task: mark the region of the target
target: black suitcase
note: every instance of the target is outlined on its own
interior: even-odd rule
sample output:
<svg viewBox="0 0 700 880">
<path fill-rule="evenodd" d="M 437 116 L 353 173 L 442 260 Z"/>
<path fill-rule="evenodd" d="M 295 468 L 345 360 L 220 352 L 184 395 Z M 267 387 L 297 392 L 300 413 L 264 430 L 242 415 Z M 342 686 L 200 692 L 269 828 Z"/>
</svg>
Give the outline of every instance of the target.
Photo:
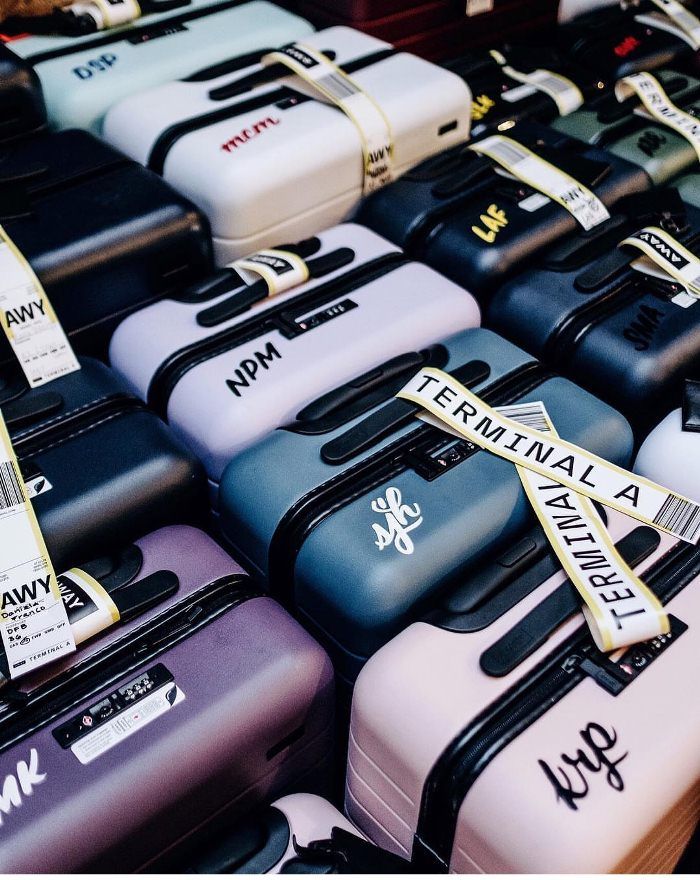
<svg viewBox="0 0 700 880">
<path fill-rule="evenodd" d="M 24 135 L 42 130 L 46 124 L 46 110 L 39 80 L 31 65 L 10 51 L 0 41 L 0 142 L 8 141 Z"/>
<path fill-rule="evenodd" d="M 414 170 L 366 199 L 357 213 L 357 219 L 398 244 L 412 256 L 430 264 L 483 300 L 509 276 L 524 267 L 528 260 L 580 227 L 572 215 L 564 208 L 523 183 L 504 177 L 489 158 L 478 156 L 466 146 L 460 146 L 418 165 Z M 523 123 L 508 131 L 508 136 L 526 146 L 594 191 L 606 206 L 611 207 L 622 197 L 649 189 L 650 180 L 644 171 L 625 160 L 536 123 Z M 490 208 L 505 220 L 496 233 L 483 225 Z"/>
<path fill-rule="evenodd" d="M 34 269 L 76 351 L 102 356 L 112 330 L 128 313 L 153 301 L 176 293 L 212 268 L 211 243 L 208 223 L 193 205 L 160 178 L 84 131 L 72 130 L 56 133 L 43 133 L 0 150 L 0 223 Z M 0 358 L 7 361 L 10 348 L 3 339 Z"/>
<path fill-rule="evenodd" d="M 202 522 L 206 514 L 206 481 L 202 465 L 140 400 L 128 393 L 112 371 L 96 360 L 81 359 L 82 369 L 30 391 L 18 370 L 5 370 L 0 376 L 0 406 L 55 570 L 65 570 L 78 561 L 104 553 L 164 524 Z"/>
<path fill-rule="evenodd" d="M 513 279 L 494 295 L 488 310 L 488 323 L 493 328 L 620 410 L 642 437 L 673 408 L 680 397 L 684 379 L 697 374 L 700 367 L 700 305 L 687 295 L 677 282 L 654 277 L 629 266 L 641 254 L 633 248 L 618 249 L 618 244 L 630 233 L 646 226 L 660 226 L 694 253 L 700 254 L 700 209 L 684 205 L 675 189 L 659 190 L 629 200 L 626 214 L 618 213 L 592 233 L 576 235 L 549 251 L 536 266 Z"/>
</svg>

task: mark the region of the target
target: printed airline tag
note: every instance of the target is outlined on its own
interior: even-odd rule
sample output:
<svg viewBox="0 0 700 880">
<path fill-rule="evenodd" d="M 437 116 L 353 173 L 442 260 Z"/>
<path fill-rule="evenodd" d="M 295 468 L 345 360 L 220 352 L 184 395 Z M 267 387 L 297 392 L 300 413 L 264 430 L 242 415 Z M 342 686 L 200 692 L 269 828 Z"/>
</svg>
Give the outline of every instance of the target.
<svg viewBox="0 0 700 880">
<path fill-rule="evenodd" d="M 579 493 L 692 544 L 700 542 L 700 505 L 605 460 L 569 442 L 527 427 L 501 415 L 445 372 L 431 367 L 421 369 L 396 396 L 412 401 L 459 432 L 462 437 L 503 458 L 534 471 Z"/>
<path fill-rule="evenodd" d="M 615 85 L 615 95 L 619 101 L 623 101 L 636 94 L 642 102 L 643 108 L 650 117 L 686 138 L 694 148 L 700 160 L 700 120 L 679 108 L 672 102 L 657 79 L 649 73 L 638 73 L 623 78 Z"/>
<path fill-rule="evenodd" d="M 651 27 L 667 31 L 682 39 L 696 51 L 700 48 L 700 20 L 677 0 L 650 0 L 664 15 L 656 13 L 635 15 L 636 20 Z"/>
<path fill-rule="evenodd" d="M 118 622 L 120 617 L 117 607 L 105 589 L 88 572 L 75 568 L 58 575 L 58 586 L 67 614 L 76 645 L 85 641 Z"/>
<path fill-rule="evenodd" d="M 619 246 L 628 245 L 640 250 L 653 264 L 661 269 L 663 273 L 682 285 L 691 296 L 700 297 L 700 260 L 674 238 L 659 227 L 645 227 L 624 239 Z M 644 262 L 636 261 L 630 265 L 644 272 Z"/>
<path fill-rule="evenodd" d="M 577 109 L 583 104 L 584 98 L 579 88 L 574 82 L 563 76 L 547 69 L 537 69 L 530 73 L 524 73 L 517 70 L 508 64 L 504 55 L 493 49 L 490 54 L 501 66 L 504 72 L 511 78 L 549 96 L 556 104 L 560 115 L 565 116 Z M 503 97 L 509 93 L 505 92 Z"/>
<path fill-rule="evenodd" d="M 32 506 L 27 496 L 4 420 L 0 412 L 0 634 L 4 646 L 11 679 L 25 674 L 75 650 L 75 644 L 52 564 Z"/>
<path fill-rule="evenodd" d="M 312 48 L 299 43 L 294 43 L 265 55 L 261 60 L 262 65 L 283 64 L 307 83 L 323 98 L 341 109 L 353 123 L 358 130 L 362 144 L 363 158 L 363 194 L 367 194 L 389 183 L 393 178 L 393 137 L 388 119 L 375 100 L 323 54 Z"/>
<path fill-rule="evenodd" d="M 83 0 L 78 0 L 70 5 L 65 9 L 77 16 L 87 15 L 94 20 L 98 31 L 125 25 L 139 18 L 142 13 L 139 3 L 135 0 Z"/>
<path fill-rule="evenodd" d="M 620 556 L 594 506 L 589 499 L 557 482 L 548 479 L 520 465 L 515 465 L 523 487 L 557 557 L 584 601 L 583 613 L 599 650 L 610 651 L 667 633 L 671 627 L 659 600 L 634 573 Z M 494 408 L 496 412 L 532 429 L 557 436 L 543 403 L 538 401 Z M 461 439 L 462 434 L 428 412 L 420 417 L 425 421 Z"/>
<path fill-rule="evenodd" d="M 273 296 L 286 291 L 307 281 L 309 277 L 309 270 L 303 259 L 288 251 L 273 249 L 266 249 L 258 252 L 250 256 L 234 261 L 231 265 L 243 278 L 248 283 L 253 283 L 257 276 L 262 277 L 268 287 L 269 295 Z"/>
<path fill-rule="evenodd" d="M 0 323 L 24 372 L 30 387 L 34 388 L 79 369 L 80 365 L 43 289 L 41 284 L 31 268 L 2 227 L 0 225 Z"/>
<path fill-rule="evenodd" d="M 517 178 L 563 206 L 586 231 L 609 219 L 610 215 L 604 205 L 592 191 L 550 163 L 536 155 L 518 142 L 501 135 L 493 135 L 470 145 L 469 149 L 492 159 Z"/>
</svg>

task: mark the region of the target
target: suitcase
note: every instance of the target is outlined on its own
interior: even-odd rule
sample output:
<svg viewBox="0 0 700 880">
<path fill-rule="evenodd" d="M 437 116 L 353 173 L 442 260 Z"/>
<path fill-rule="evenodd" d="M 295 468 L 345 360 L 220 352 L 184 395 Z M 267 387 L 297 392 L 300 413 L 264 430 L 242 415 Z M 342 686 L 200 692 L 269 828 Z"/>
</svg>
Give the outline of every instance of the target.
<svg viewBox="0 0 700 880">
<path fill-rule="evenodd" d="M 479 326 L 479 309 L 471 295 L 424 266 L 409 261 L 398 249 L 367 229 L 345 223 L 299 243 L 294 249 L 306 258 L 312 277 L 305 284 L 246 308 L 239 303 L 249 292 L 234 269 L 226 269 L 187 292 L 181 300 L 165 300 L 129 317 L 117 330 L 110 345 L 110 362 L 129 387 L 168 420 L 172 427 L 205 462 L 214 493 L 222 471 L 232 456 L 292 419 L 317 396 L 369 369 L 368 381 L 382 364 L 387 372 L 400 368 L 407 344 L 419 349 L 432 344 L 455 329 Z"/>
<path fill-rule="evenodd" d="M 466 583 L 434 613 L 409 627 L 371 659 L 357 681 L 353 701 L 346 795 L 346 813 L 371 840 L 406 858 L 412 855 L 416 869 L 431 872 L 482 873 L 663 873 L 671 871 L 700 816 L 700 702 L 687 696 L 698 660 L 692 629 L 700 614 L 700 550 L 609 510 L 608 529 L 622 552 L 664 603 L 672 621 L 671 633 L 607 656 L 598 651 L 578 609 L 579 597 L 547 550 L 538 557 L 534 535 L 525 535 L 509 555 L 471 572 Z M 479 603 L 469 602 L 484 581 L 496 588 Z"/>
<path fill-rule="evenodd" d="M 558 23 L 563 24 L 585 14 L 589 13 L 596 9 L 620 5 L 619 0 L 560 0 L 557 13 Z"/>
<path fill-rule="evenodd" d="M 550 86 L 558 87 L 559 102 L 548 93 L 509 75 L 491 54 L 472 52 L 444 62 L 443 66 L 466 80 L 472 94 L 472 137 L 477 138 L 485 134 L 509 131 L 515 123 L 525 120 L 548 123 L 558 117 L 562 111 L 571 112 L 579 104 L 596 96 L 604 84 L 594 79 L 584 69 L 561 58 L 559 53 L 545 46 L 529 47 L 507 46 L 500 52 L 505 63 L 517 72 L 530 76 L 534 73 L 544 71 L 553 72 L 570 80 L 570 87 L 560 80 L 547 80 Z"/>
<path fill-rule="evenodd" d="M 551 251 L 535 266 L 508 282 L 493 296 L 488 309 L 488 325 L 621 411 L 642 436 L 676 404 L 685 378 L 700 371 L 700 312 L 696 303 L 677 282 L 634 269 L 630 264 L 640 255 L 638 250 L 617 247 L 622 240 L 644 226 L 660 226 L 692 250 L 700 254 L 700 210 L 683 204 L 675 190 L 655 190 L 641 198 L 631 199 L 625 213 L 618 213 L 591 233 L 573 236 Z"/>
<path fill-rule="evenodd" d="M 697 380 L 688 380 L 685 384 L 684 392 L 669 398 L 669 405 L 673 406 L 682 400 L 682 406 L 674 409 L 652 430 L 641 445 L 635 462 L 634 471 L 655 481 L 661 481 L 670 488 L 681 486 L 684 492 L 692 498 L 700 498 L 700 474 L 696 464 L 700 441 L 700 385 Z"/>
<path fill-rule="evenodd" d="M 519 400 L 542 400 L 564 437 L 622 465 L 630 457 L 632 440 L 628 423 L 616 412 L 566 380 L 554 377 L 527 355 L 490 331 L 472 328 L 411 356 L 412 366 L 385 382 L 351 383 L 320 399 L 293 422 L 232 460 L 223 475 L 220 492 L 221 530 L 246 567 L 292 608 L 306 627 L 328 646 L 340 681 L 351 685 L 366 659 L 459 580 L 476 562 L 506 548 L 529 517 L 529 507 L 514 467 L 434 428 L 415 422 L 413 405 L 390 399 L 425 364 L 442 367 L 497 406 Z M 295 461 L 293 471 L 277 463 Z M 266 504 L 253 503 L 262 496 Z"/>
<path fill-rule="evenodd" d="M 685 202 L 700 208 L 700 177 L 699 171 L 692 171 L 688 174 L 684 175 L 673 182 Z"/>
<path fill-rule="evenodd" d="M 343 220 L 360 200 L 363 174 L 362 150 L 357 129 L 339 109 L 305 96 L 296 78 L 286 77 L 287 86 L 275 80 L 286 68 L 241 67 L 242 59 L 233 59 L 231 65 L 205 72 L 192 81 L 173 83 L 118 103 L 106 116 L 104 131 L 109 141 L 159 173 L 206 211 L 212 226 L 217 259 L 220 264 L 281 241 L 295 241 Z M 347 28 L 336 27 L 311 35 L 302 42 L 327 54 L 380 104 L 394 135 L 394 173 L 398 176 L 426 157 L 468 138 L 471 94 L 460 78 L 412 55 L 396 52 L 388 44 Z M 333 151 L 321 147 L 333 143 Z"/>
<path fill-rule="evenodd" d="M 40 28 L 38 23 L 27 20 L 17 22 L 17 34 L 9 37 L 8 45 L 16 54 L 34 66 L 43 86 L 51 125 L 55 128 L 80 127 L 99 133 L 105 113 L 112 104 L 130 95 L 180 76 L 187 76 L 206 65 L 216 64 L 236 54 L 260 51 L 303 36 L 311 31 L 311 25 L 299 17 L 263 0 L 243 3 L 239 0 L 175 0 L 166 4 L 163 12 L 146 15 L 130 24 L 98 33 L 30 34 L 25 32 Z"/>
<path fill-rule="evenodd" d="M 211 244 L 208 223 L 192 204 L 163 181 L 86 132 L 73 130 L 57 133 L 46 133 L 10 146 L 0 153 L 0 175 L 4 180 L 0 197 L 0 223 L 35 271 L 75 349 L 102 357 L 116 323 L 136 308 L 178 291 L 212 270 Z M 12 357 L 4 334 L 0 346 L 0 361 Z"/>
<path fill-rule="evenodd" d="M 692 169 L 698 161 L 698 156 L 690 142 L 686 138 L 659 122 L 641 117 L 635 112 L 640 103 L 635 97 L 619 103 L 611 92 L 584 108 L 554 121 L 553 128 L 596 145 L 643 168 L 656 186 L 666 184 L 678 175 Z M 686 75 L 664 70 L 655 74 L 673 103 L 693 115 L 700 111 L 700 80 Z"/>
<path fill-rule="evenodd" d="M 146 410 L 105 365 L 88 358 L 81 360 L 81 370 L 29 391 L 24 379 L 6 370 L 0 383 L 0 405 L 55 570 L 67 568 L 84 558 L 108 552 L 111 546 L 129 541 L 149 529 L 175 522 L 199 522 L 206 516 L 206 483 L 202 466 L 157 417 Z"/>
<path fill-rule="evenodd" d="M 692 60 L 694 52 L 686 37 L 679 34 L 669 18 L 648 0 L 628 4 L 624 9 L 618 4 L 596 9 L 586 14 L 579 15 L 572 21 L 559 27 L 556 32 L 556 45 L 565 56 L 589 68 L 591 72 L 605 80 L 613 81 L 633 73 L 656 70 L 661 67 L 672 66 Z M 699 6 L 695 3 L 686 3 L 690 10 L 697 16 Z"/>
<path fill-rule="evenodd" d="M 0 42 L 0 143 L 42 130 L 46 124 L 46 110 L 39 80 L 32 68 L 29 64 L 16 56 Z"/>
<path fill-rule="evenodd" d="M 495 170 L 493 160 L 475 155 L 468 147 L 457 147 L 423 163 L 400 180 L 366 198 L 354 218 L 400 245 L 411 255 L 424 260 L 484 300 L 512 274 L 524 268 L 528 261 L 578 228 L 578 223 L 567 210 L 521 182 L 509 180 Z M 593 189 L 606 206 L 612 207 L 621 197 L 646 190 L 650 185 L 649 176 L 630 162 L 535 123 L 523 123 L 507 134 Z M 505 213 L 506 223 L 493 236 L 483 224 L 491 206 Z"/>
<path fill-rule="evenodd" d="M 292 794 L 281 798 L 253 817 L 234 826 L 212 831 L 208 829 L 194 851 L 188 854 L 184 861 L 186 872 L 198 874 L 262 874 L 394 873 L 406 871 L 410 864 L 372 845 L 328 800 L 313 794 Z"/>
<path fill-rule="evenodd" d="M 326 654 L 274 601 L 258 594 L 238 565 L 201 531 L 178 526 L 161 530 L 86 566 L 119 595 L 124 579 L 133 588 L 167 578 L 179 585 L 170 600 L 109 632 L 54 668 L 44 667 L 42 680 L 19 680 L 20 695 L 0 702 L 0 765 L 4 780 L 0 812 L 4 827 L 0 845 L 0 865 L 5 872 L 129 872 L 139 869 L 221 811 L 233 822 L 290 786 L 304 784 L 326 766 L 330 752 L 333 705 L 333 673 Z"/>
</svg>

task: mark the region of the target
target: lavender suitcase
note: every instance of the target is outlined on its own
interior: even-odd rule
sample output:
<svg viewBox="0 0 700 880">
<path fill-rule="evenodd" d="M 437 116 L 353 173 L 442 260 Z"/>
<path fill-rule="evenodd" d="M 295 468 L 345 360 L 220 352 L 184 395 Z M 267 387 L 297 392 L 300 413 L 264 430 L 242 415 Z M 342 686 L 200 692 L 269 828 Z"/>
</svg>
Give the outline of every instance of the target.
<svg viewBox="0 0 700 880">
<path fill-rule="evenodd" d="M 233 456 L 289 420 L 317 396 L 367 370 L 372 370 L 411 347 L 421 348 L 458 329 L 479 325 L 479 309 L 471 295 L 425 266 L 409 261 L 395 246 L 363 227 L 345 223 L 290 247 L 306 259 L 312 275 L 307 282 L 275 297 L 265 298 L 236 314 L 238 301 L 250 293 L 234 269 L 225 269 L 188 291 L 180 300 L 164 300 L 128 317 L 112 336 L 110 363 L 134 392 L 149 402 L 204 461 L 214 490 L 227 463 Z"/>
<path fill-rule="evenodd" d="M 670 872 L 700 817 L 700 701 L 691 697 L 700 645 L 692 630 L 700 624 L 700 551 L 609 510 L 608 527 L 621 550 L 665 604 L 672 621 L 672 634 L 619 651 L 611 660 L 597 650 L 577 608 L 579 598 L 554 560 L 533 550 L 538 541 L 530 534 L 485 572 L 473 572 L 471 589 L 500 568 L 500 589 L 466 612 L 468 592 L 463 588 L 446 600 L 440 612 L 408 628 L 369 661 L 356 684 L 353 702 L 346 796 L 347 814 L 371 840 L 405 857 L 411 856 L 421 870 L 477 873 Z"/>
<path fill-rule="evenodd" d="M 4 779 L 0 801 L 0 868 L 6 872 L 132 871 L 140 868 L 224 809 L 232 821 L 326 766 L 330 748 L 333 705 L 333 678 L 329 660 L 317 644 L 273 601 L 257 594 L 241 568 L 204 533 L 189 527 L 165 528 L 86 566 L 112 588 L 116 579 L 133 583 L 168 574 L 180 583 L 176 594 L 149 613 L 109 630 L 73 655 L 17 683 L 26 699 L 0 702 L 0 774 Z"/>
</svg>

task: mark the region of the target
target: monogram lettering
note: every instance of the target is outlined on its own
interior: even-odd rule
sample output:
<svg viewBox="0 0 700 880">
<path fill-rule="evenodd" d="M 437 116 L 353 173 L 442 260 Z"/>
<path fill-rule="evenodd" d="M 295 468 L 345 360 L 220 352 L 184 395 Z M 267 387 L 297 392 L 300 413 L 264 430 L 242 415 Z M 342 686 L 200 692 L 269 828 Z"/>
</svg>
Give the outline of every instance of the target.
<svg viewBox="0 0 700 880">
<path fill-rule="evenodd" d="M 6 776 L 0 794 L 0 826 L 3 821 L 3 814 L 7 815 L 13 807 L 18 809 L 22 804 L 22 795 L 28 797 L 32 795 L 34 787 L 46 780 L 46 774 L 38 772 L 38 754 L 36 749 L 31 748 L 29 762 L 23 761 L 18 761 L 15 773 Z"/>
<path fill-rule="evenodd" d="M 371 502 L 371 507 L 374 512 L 385 517 L 385 527 L 376 523 L 372 524 L 376 539 L 375 544 L 380 551 L 393 544 L 396 550 L 405 555 L 411 555 L 414 550 L 414 544 L 408 533 L 420 526 L 423 520 L 418 504 L 411 505 L 402 503 L 401 491 L 394 487 L 386 489 L 385 497 L 380 497 Z"/>
<path fill-rule="evenodd" d="M 498 208 L 496 204 L 491 204 L 487 209 L 486 213 L 480 215 L 480 221 L 486 228 L 487 232 L 475 225 L 471 227 L 472 232 L 480 238 L 490 244 L 494 242 L 499 231 L 508 224 L 505 212 Z"/>
<path fill-rule="evenodd" d="M 269 116 L 255 123 L 249 128 L 245 128 L 226 142 L 220 146 L 222 150 L 229 153 L 235 150 L 271 127 L 279 124 L 280 120 Z"/>
</svg>

